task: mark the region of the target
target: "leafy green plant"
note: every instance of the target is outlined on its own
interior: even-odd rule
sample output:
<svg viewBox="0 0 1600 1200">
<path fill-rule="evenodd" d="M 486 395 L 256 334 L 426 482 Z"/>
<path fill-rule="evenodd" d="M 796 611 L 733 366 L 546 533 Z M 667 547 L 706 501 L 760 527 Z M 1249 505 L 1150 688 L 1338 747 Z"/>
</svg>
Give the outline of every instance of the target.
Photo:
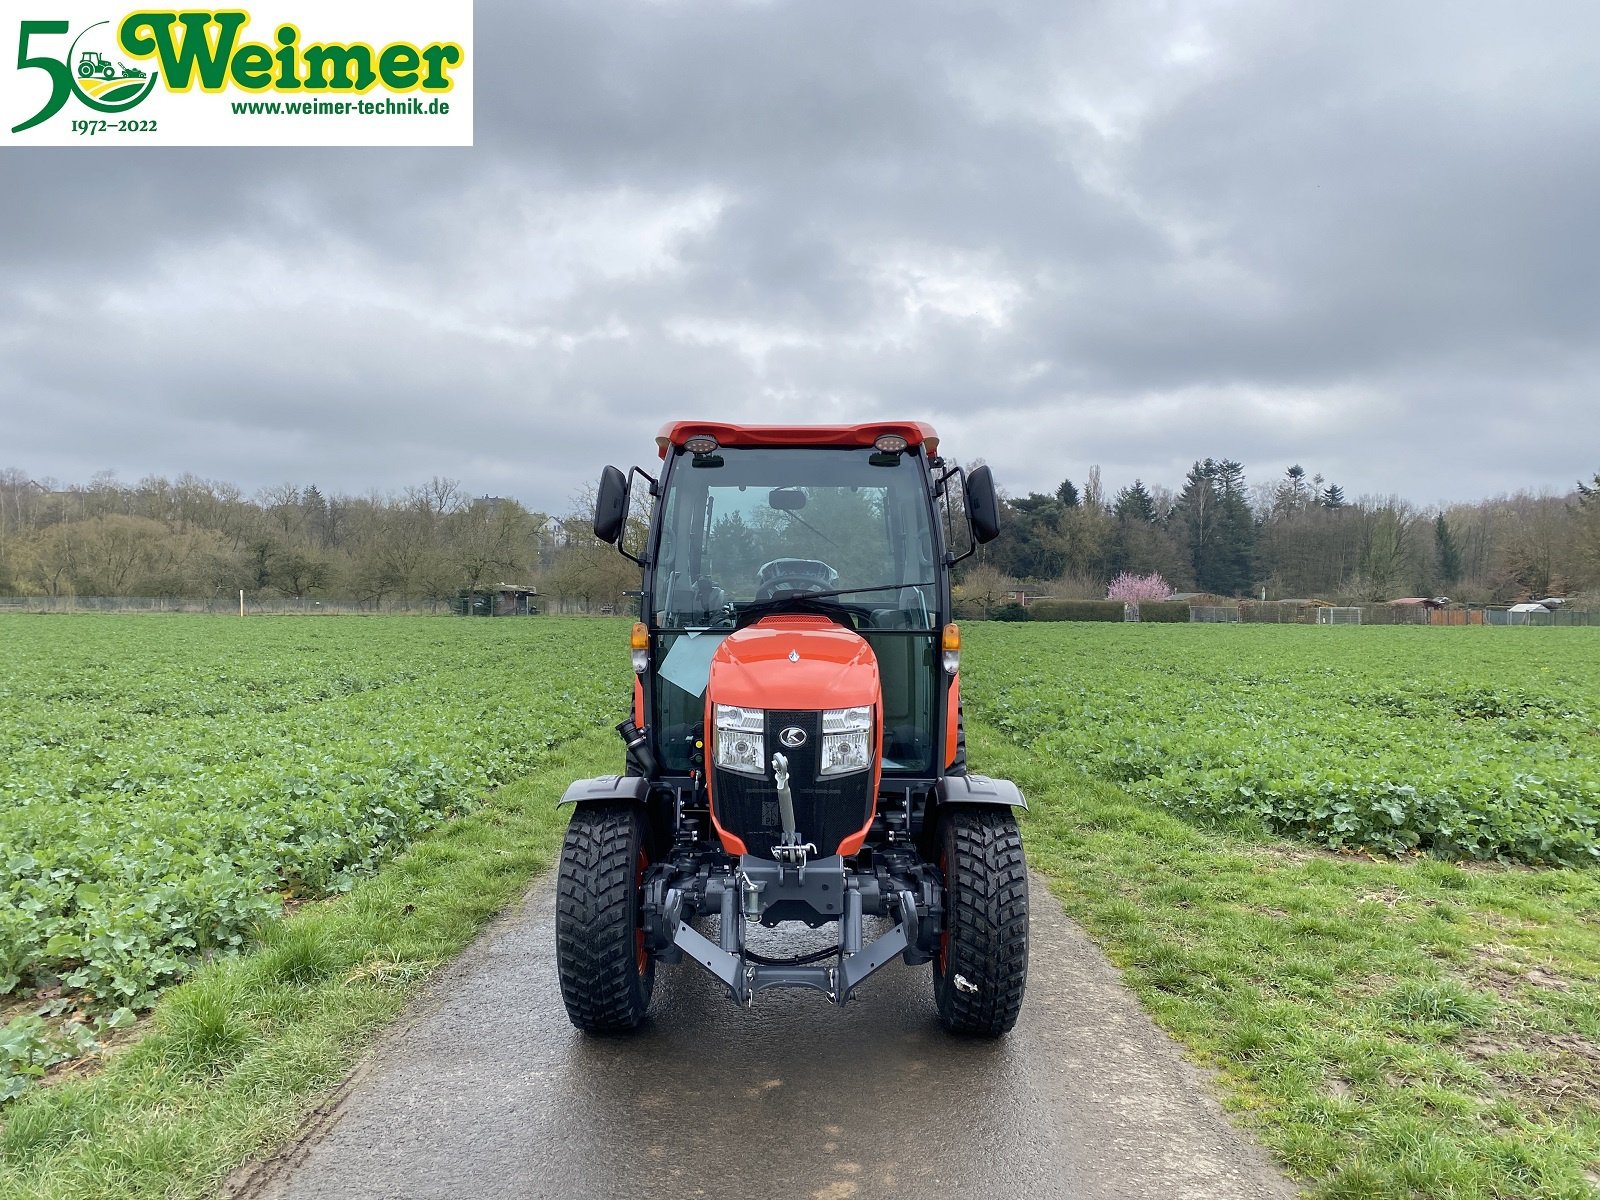
<svg viewBox="0 0 1600 1200">
<path fill-rule="evenodd" d="M 1035 624 L 1007 631 L 975 626 L 969 640 L 994 665 L 963 678 L 967 711 L 1068 769 L 1126 786 L 1198 820 L 1296 835 L 1327 848 L 1449 858 L 1577 865 L 1600 864 L 1600 633 L 1561 629 L 1532 640 L 1481 628 L 1218 627 L 1098 628 Z"/>
<path fill-rule="evenodd" d="M 0 1090 L 13 1093 L 54 1063 L 66 1014 L 93 1020 L 149 1008 L 159 993 L 213 958 L 237 954 L 286 903 L 342 893 L 424 832 L 479 805 L 491 788 L 529 773 L 557 746 L 614 721 L 628 700 L 614 624 L 550 619 L 470 625 L 448 619 L 295 620 L 87 615 L 46 619 L 0 615 L 0 636 L 11 655 L 0 699 L 0 992 L 22 1000 L 47 990 L 62 997 L 54 1019 L 21 1019 L 0 1057 Z M 321 967 L 316 946 L 274 946 L 286 977 L 314 977 Z"/>
</svg>

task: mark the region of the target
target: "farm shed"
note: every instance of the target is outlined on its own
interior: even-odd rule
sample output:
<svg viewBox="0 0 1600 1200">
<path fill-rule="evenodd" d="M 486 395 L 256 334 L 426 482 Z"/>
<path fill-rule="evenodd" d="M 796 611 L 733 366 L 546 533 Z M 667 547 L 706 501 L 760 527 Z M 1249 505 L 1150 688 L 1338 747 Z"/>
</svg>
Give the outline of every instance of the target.
<svg viewBox="0 0 1600 1200">
<path fill-rule="evenodd" d="M 453 611 L 462 616 L 503 616 L 536 614 L 538 610 L 535 601 L 537 590 L 531 586 L 503 584 L 463 590 L 457 594 L 452 604 Z"/>
<path fill-rule="evenodd" d="M 1536 618 L 1540 616 L 1548 616 L 1551 610 L 1540 603 L 1530 602 L 1525 602 L 1510 606 L 1506 611 L 1506 624 L 1521 625 L 1537 623 Z"/>
</svg>

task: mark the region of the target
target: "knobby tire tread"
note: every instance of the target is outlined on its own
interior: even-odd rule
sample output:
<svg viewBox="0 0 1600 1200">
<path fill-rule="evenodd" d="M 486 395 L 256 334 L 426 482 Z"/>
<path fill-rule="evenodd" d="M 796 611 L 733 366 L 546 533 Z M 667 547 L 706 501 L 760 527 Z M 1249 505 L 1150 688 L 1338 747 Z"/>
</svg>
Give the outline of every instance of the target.
<svg viewBox="0 0 1600 1200">
<path fill-rule="evenodd" d="M 641 973 L 636 956 L 638 901 L 636 882 L 637 860 L 644 836 L 643 820 L 630 805 L 579 805 L 569 823 L 561 856 L 557 885 L 556 952 L 563 1001 L 573 1025 L 588 1033 L 611 1033 L 632 1030 L 643 1020 L 653 987 L 655 962 L 651 958 Z"/>
<path fill-rule="evenodd" d="M 1014 816 L 1009 810 L 955 809 L 941 816 L 940 838 L 946 860 L 945 899 L 949 940 L 944 973 L 935 964 L 934 981 L 936 1005 L 941 1023 L 951 1032 L 995 1038 L 1012 1029 L 1019 1015 L 1026 981 L 1028 952 L 1028 884 L 1026 862 Z M 960 990 L 954 982 L 959 974 L 978 987 L 975 993 Z"/>
</svg>

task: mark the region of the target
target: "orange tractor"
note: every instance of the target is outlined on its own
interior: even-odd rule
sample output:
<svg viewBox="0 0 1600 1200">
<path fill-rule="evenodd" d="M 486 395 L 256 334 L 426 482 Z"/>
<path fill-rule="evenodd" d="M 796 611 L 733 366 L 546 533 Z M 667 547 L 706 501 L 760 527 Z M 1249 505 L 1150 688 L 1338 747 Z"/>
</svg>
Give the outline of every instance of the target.
<svg viewBox="0 0 1600 1200">
<path fill-rule="evenodd" d="M 1026 804 L 1014 783 L 968 772 L 960 698 L 960 635 L 951 615 L 951 567 L 998 533 L 998 505 L 988 467 L 967 471 L 944 460 L 931 426 L 900 422 L 818 427 L 766 427 L 690 421 L 670 424 L 659 434 L 660 478 L 607 466 L 600 483 L 593 529 L 642 567 L 640 618 L 632 633 L 633 711 L 618 729 L 627 746 L 625 773 L 575 782 L 561 800 L 574 806 L 560 861 L 556 934 L 562 995 L 572 1023 L 589 1033 L 632 1029 L 646 1014 L 658 967 L 693 960 L 744 1006 L 769 987 L 810 988 L 842 1006 L 871 974 L 895 959 L 930 966 L 937 1018 L 953 1032 L 996 1036 L 1012 1028 L 1020 1011 L 1027 969 L 1028 882 L 1014 810 Z M 835 928 L 833 943 L 811 953 L 764 955 L 747 943 L 752 927 L 794 925 Z M 649 519 L 628 520 L 634 502 L 645 500 Z"/>
</svg>

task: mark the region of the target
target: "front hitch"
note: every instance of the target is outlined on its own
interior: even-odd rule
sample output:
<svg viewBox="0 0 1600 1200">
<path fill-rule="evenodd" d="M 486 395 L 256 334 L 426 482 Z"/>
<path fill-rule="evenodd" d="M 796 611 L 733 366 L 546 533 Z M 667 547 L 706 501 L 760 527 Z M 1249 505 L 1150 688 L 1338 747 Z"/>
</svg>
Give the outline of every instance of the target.
<svg viewBox="0 0 1600 1200">
<path fill-rule="evenodd" d="M 866 979 L 899 955 L 914 964 L 928 961 L 927 942 L 936 935 L 942 892 L 935 879 L 883 881 L 877 875 L 862 876 L 846 868 L 840 856 L 811 861 L 803 872 L 771 860 L 744 854 L 736 869 L 674 881 L 656 880 L 646 904 L 651 944 L 663 959 L 689 956 L 721 981 L 735 1002 L 748 1008 L 759 991 L 781 986 L 817 990 L 841 1006 Z M 839 939 L 833 964 L 817 963 L 815 954 L 785 961 L 757 955 L 746 947 L 746 930 L 779 904 L 838 921 Z M 718 912 L 720 917 L 719 938 L 714 942 L 684 920 L 685 911 Z M 894 925 L 869 944 L 864 942 L 863 917 L 868 914 L 893 918 Z"/>
</svg>

